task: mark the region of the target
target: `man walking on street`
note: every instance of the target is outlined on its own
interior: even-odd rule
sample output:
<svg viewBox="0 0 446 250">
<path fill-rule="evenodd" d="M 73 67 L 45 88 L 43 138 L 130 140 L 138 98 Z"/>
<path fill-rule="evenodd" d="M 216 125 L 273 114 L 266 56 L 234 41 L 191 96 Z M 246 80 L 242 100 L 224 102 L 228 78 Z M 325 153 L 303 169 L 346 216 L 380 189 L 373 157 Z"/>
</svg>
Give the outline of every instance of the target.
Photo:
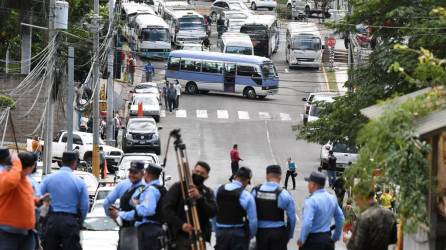
<svg viewBox="0 0 446 250">
<path fill-rule="evenodd" d="M 114 133 L 115 145 L 117 148 L 118 144 L 118 138 L 119 128 L 120 130 L 122 126 L 121 121 L 121 120 L 118 113 L 116 111 L 114 119 Z"/>
<path fill-rule="evenodd" d="M 143 179 L 144 171 L 144 163 L 142 162 L 135 161 L 131 163 L 128 175 L 128 179 L 122 181 L 117 184 L 113 190 L 109 193 L 105 199 L 104 204 L 104 209 L 106 214 L 110 217 L 110 211 L 114 211 L 114 210 L 126 212 L 135 210 L 131 202 L 132 198 L 137 189 L 142 188 L 144 185 Z M 137 232 L 134 226 L 134 220 L 126 221 L 124 220 L 120 226 L 119 235 L 118 250 L 122 250 L 126 249 L 131 250 L 137 250 Z M 113 205 L 117 199 L 120 199 L 120 210 L 114 208 Z"/>
<path fill-rule="evenodd" d="M 278 165 L 271 165 L 266 168 L 266 176 L 267 182 L 254 188 L 252 194 L 255 199 L 257 211 L 258 223 L 258 229 L 256 237 L 256 242 L 257 250 L 286 250 L 288 241 L 293 237 L 296 222 L 295 205 L 291 195 L 287 190 L 283 190 L 280 186 L 280 183 L 282 175 L 281 167 Z M 285 212 L 287 220 L 285 222 Z"/>
<path fill-rule="evenodd" d="M 334 243 L 339 240 L 342 232 L 342 228 L 344 220 L 344 216 L 342 211 L 338 204 L 336 197 L 328 193 L 324 188 L 326 180 L 325 175 L 319 172 L 312 172 L 309 178 L 304 178 L 308 183 L 308 189 L 311 195 L 305 200 L 302 215 L 302 225 L 299 239 L 297 243 L 300 250 L 334 250 Z M 335 233 L 332 235 L 330 230 L 333 217 L 335 221 Z"/>
<path fill-rule="evenodd" d="M 155 74 L 155 69 L 153 65 L 152 65 L 150 61 L 148 61 L 146 65 L 144 67 L 145 72 L 146 76 L 146 82 L 152 82 L 152 79 Z"/>
<path fill-rule="evenodd" d="M 332 189 L 334 186 L 334 184 L 336 180 L 336 162 L 337 160 L 335 156 L 334 155 L 332 150 L 329 151 L 328 159 L 327 174 L 329 181 L 329 185 Z"/>
<path fill-rule="evenodd" d="M 206 162 L 198 161 L 192 171 L 193 186 L 188 188 L 189 196 L 196 201 L 200 224 L 205 241 L 210 242 L 212 229 L 211 225 L 209 221 L 216 215 L 217 207 L 212 189 L 204 185 L 204 182 L 209 178 L 210 167 Z M 170 229 L 173 234 L 173 238 L 176 245 L 176 250 L 187 250 L 191 249 L 191 244 L 189 236 L 193 229 L 192 225 L 188 224 L 186 220 L 186 214 L 184 208 L 186 203 L 183 198 L 181 192 L 181 187 L 182 183 L 177 182 L 170 188 L 164 200 L 164 212 Z"/>
<path fill-rule="evenodd" d="M 374 199 L 375 195 L 371 183 L 367 182 L 357 183 L 354 189 L 353 193 L 356 205 L 364 212 L 358 217 L 354 226 L 352 235 L 347 244 L 347 250 L 387 250 L 389 245 L 397 242 L 397 223 L 394 215 L 390 210 L 379 206 Z"/>
<path fill-rule="evenodd" d="M 73 170 L 77 168 L 78 153 L 74 152 L 64 152 L 62 158 L 62 166 L 58 172 L 51 174 L 44 179 L 41 188 L 41 194 L 49 193 L 51 200 L 51 206 L 46 223 L 45 244 L 45 249 L 51 250 L 55 249 L 72 250 L 78 250 L 82 249 L 80 242 L 80 230 L 89 208 L 88 190 L 84 181 L 79 177 L 73 174 Z"/>
<path fill-rule="evenodd" d="M 136 62 L 131 53 L 129 53 L 129 57 L 127 65 L 127 69 L 129 76 L 129 82 L 133 87 L 134 83 L 134 78 L 136 66 Z"/>
<path fill-rule="evenodd" d="M 220 186 L 215 193 L 218 208 L 216 217 L 213 220 L 216 236 L 216 250 L 248 250 L 250 240 L 256 235 L 257 229 L 257 216 L 256 205 L 253 196 L 247 191 L 245 189 L 249 184 L 252 177 L 252 173 L 250 169 L 245 167 L 241 167 L 236 174 L 233 182 Z"/>
<path fill-rule="evenodd" d="M 168 83 L 167 83 L 163 86 L 162 91 L 162 96 L 164 100 L 165 108 L 166 112 L 168 108 L 168 100 L 167 93 L 168 87 Z"/>
<path fill-rule="evenodd" d="M 178 110 L 179 106 L 179 101 L 181 94 L 181 86 L 178 80 L 177 79 L 175 84 L 176 94 L 176 105 L 175 109 Z"/>
<path fill-rule="evenodd" d="M 239 167 L 239 161 L 244 161 L 240 157 L 238 149 L 238 145 L 236 144 L 234 144 L 232 150 L 230 151 L 231 165 L 231 176 L 229 179 L 229 181 L 232 181 L 236 172 L 238 171 Z"/>
<path fill-rule="evenodd" d="M 31 173 L 34 165 L 22 167 L 21 161 L 15 156 L 11 157 L 9 150 L 6 148 L 0 148 L 0 250 L 7 250 L 14 249 L 23 250 L 35 250 L 35 235 L 33 231 L 35 227 L 35 201 L 33 193 L 33 189 L 27 175 Z"/>
<path fill-rule="evenodd" d="M 100 161 L 99 160 L 100 168 L 100 173 L 101 179 L 104 179 L 106 175 L 106 171 L 105 166 L 106 168 L 106 162 L 105 155 L 103 149 L 103 147 L 99 147 L 99 151 Z"/>
<path fill-rule="evenodd" d="M 167 96 L 168 100 L 169 112 L 172 112 L 173 108 L 174 110 L 176 106 L 176 101 L 177 95 L 176 90 L 172 83 L 171 84 L 170 82 L 169 87 L 167 90 Z"/>
<path fill-rule="evenodd" d="M 134 209 L 130 211 L 126 211 L 110 210 L 111 217 L 115 219 L 119 217 L 127 221 L 135 220 L 135 225 L 137 229 L 138 249 L 145 250 L 159 250 L 162 248 L 160 238 L 163 232 L 162 225 L 164 222 L 164 218 L 160 201 L 161 203 L 167 191 L 161 184 L 159 180 L 159 177 L 162 171 L 161 167 L 150 162 L 145 171 L 144 178 L 146 184 L 142 189 L 138 189 L 131 201 L 133 203 Z"/>
<path fill-rule="evenodd" d="M 291 157 L 289 157 L 287 162 L 287 166 L 288 168 L 286 174 L 284 186 L 285 189 L 287 189 L 289 177 L 291 177 L 293 185 L 293 189 L 294 191 L 296 186 L 295 179 L 296 175 L 297 177 L 296 167 L 296 163 L 293 161 L 292 161 Z"/>
</svg>

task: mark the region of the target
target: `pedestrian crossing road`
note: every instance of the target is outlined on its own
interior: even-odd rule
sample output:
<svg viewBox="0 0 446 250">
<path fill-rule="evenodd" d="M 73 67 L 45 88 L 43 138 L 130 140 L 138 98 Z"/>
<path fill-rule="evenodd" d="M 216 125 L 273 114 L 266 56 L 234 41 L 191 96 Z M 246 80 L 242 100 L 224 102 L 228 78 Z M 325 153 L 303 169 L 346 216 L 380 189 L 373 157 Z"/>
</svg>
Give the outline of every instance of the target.
<svg viewBox="0 0 446 250">
<path fill-rule="evenodd" d="M 293 115 L 288 113 L 284 113 L 278 112 L 279 113 L 262 112 L 258 112 L 238 111 L 230 112 L 227 110 L 217 110 L 209 111 L 204 109 L 190 110 L 183 109 L 179 109 L 171 113 L 165 110 L 161 110 L 160 116 L 164 118 L 166 117 L 187 118 L 207 119 L 230 120 L 271 120 L 289 122 L 293 122 L 301 120 L 300 114 Z"/>
</svg>

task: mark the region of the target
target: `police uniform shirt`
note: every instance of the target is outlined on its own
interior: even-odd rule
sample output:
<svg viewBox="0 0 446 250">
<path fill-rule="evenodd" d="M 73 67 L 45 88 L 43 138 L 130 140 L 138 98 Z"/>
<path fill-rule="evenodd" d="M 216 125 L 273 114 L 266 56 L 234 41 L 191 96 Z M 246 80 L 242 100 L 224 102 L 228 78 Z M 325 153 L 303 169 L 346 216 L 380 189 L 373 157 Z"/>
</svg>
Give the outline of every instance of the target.
<svg viewBox="0 0 446 250">
<path fill-rule="evenodd" d="M 116 202 L 116 200 L 121 198 L 124 194 L 126 192 L 130 189 L 134 188 L 138 186 L 144 185 L 144 181 L 142 180 L 134 184 L 128 179 L 127 179 L 118 183 L 113 190 L 109 193 L 105 199 L 103 207 L 107 216 L 109 216 L 109 212 L 108 210 L 110 206 Z M 128 202 L 131 203 L 131 202 L 132 201 Z"/>
<path fill-rule="evenodd" d="M 244 189 L 240 195 L 239 201 L 241 206 L 246 212 L 246 216 L 248 220 L 249 224 L 249 228 L 250 238 L 252 238 L 256 235 L 257 227 L 257 213 L 256 208 L 255 201 L 252 195 Z M 245 224 L 236 224 L 232 225 L 226 224 L 219 224 L 216 220 L 216 216 L 212 220 L 213 226 L 215 230 L 213 231 L 218 231 L 218 228 L 224 228 L 243 227 Z M 234 180 L 233 182 L 224 185 L 225 190 L 230 191 L 237 189 L 242 187 L 242 183 Z M 214 192 L 216 198 L 218 193 L 219 188 L 216 188 Z"/>
<path fill-rule="evenodd" d="M 141 218 L 142 216 L 142 221 L 136 221 L 135 226 L 138 227 L 143 224 L 148 223 L 159 223 L 157 222 L 148 220 L 146 217 L 154 215 L 156 211 L 157 204 L 161 196 L 159 190 L 152 185 L 161 185 L 161 182 L 157 179 L 146 184 L 146 186 L 137 190 L 132 197 L 135 198 L 139 195 L 139 203 L 134 210 L 126 212 L 125 211 L 121 211 L 117 214 L 124 220 L 130 221 L 135 219 L 135 210 Z"/>
<path fill-rule="evenodd" d="M 83 220 L 85 218 L 89 208 L 89 202 L 87 186 L 81 178 L 73 174 L 71 168 L 64 166 L 62 166 L 58 172 L 51 174 L 44 179 L 41 185 L 41 194 L 49 193 L 52 200 L 51 203 L 52 212 L 61 212 L 73 214 L 78 214 L 78 210 L 79 208 Z"/>
<path fill-rule="evenodd" d="M 330 229 L 333 216 L 334 217 L 336 226 L 335 231 L 332 237 L 333 241 L 339 241 L 342 231 L 342 227 L 344 220 L 344 216 L 342 211 L 338 204 L 336 197 L 330 194 L 323 188 L 321 188 L 312 193 L 305 201 L 304 206 L 302 213 L 302 223 L 300 236 L 299 240 L 304 244 L 308 237 L 309 233 L 321 233 L 330 232 Z"/>
<path fill-rule="evenodd" d="M 290 240 L 293 236 L 296 223 L 296 217 L 295 204 L 290 193 L 286 190 L 282 190 L 278 198 L 278 207 L 282 209 L 286 212 L 287 217 L 289 226 L 288 230 Z M 284 221 L 276 221 L 258 220 L 258 228 L 277 228 L 286 226 Z M 280 185 L 274 182 L 266 182 L 260 186 L 260 191 L 266 191 L 270 192 L 274 191 L 278 188 L 280 188 Z M 255 200 L 256 195 L 256 191 L 257 190 L 253 189 L 252 194 Z"/>
</svg>

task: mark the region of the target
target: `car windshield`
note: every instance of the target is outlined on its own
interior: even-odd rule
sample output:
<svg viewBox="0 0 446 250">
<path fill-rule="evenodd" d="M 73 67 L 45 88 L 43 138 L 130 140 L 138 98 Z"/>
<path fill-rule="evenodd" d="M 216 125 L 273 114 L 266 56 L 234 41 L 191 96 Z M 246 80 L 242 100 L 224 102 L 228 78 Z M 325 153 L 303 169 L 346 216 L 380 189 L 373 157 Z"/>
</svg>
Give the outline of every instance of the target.
<svg viewBox="0 0 446 250">
<path fill-rule="evenodd" d="M 128 125 L 128 129 L 131 131 L 135 131 L 148 130 L 152 131 L 156 129 L 156 123 L 153 121 L 146 120 L 142 121 L 133 121 L 131 120 Z"/>
<path fill-rule="evenodd" d="M 251 47 L 233 46 L 229 46 L 227 47 L 226 48 L 226 53 L 238 54 L 251 55 L 252 55 L 252 49 Z"/>
<path fill-rule="evenodd" d="M 154 97 L 148 96 L 140 97 L 142 96 L 136 96 L 134 99 L 133 104 L 135 105 L 139 105 L 137 104 L 142 103 L 144 105 L 154 105 L 158 104 L 155 102 L 157 102 Z"/>
<path fill-rule="evenodd" d="M 333 152 L 338 153 L 354 153 L 354 154 L 358 152 L 358 148 L 354 146 L 349 146 L 343 143 L 335 143 L 333 147 Z"/>
<path fill-rule="evenodd" d="M 121 170 L 126 170 L 130 168 L 130 166 L 131 162 L 136 161 L 141 161 L 145 163 L 154 163 L 154 159 L 152 157 L 148 156 L 129 156 L 125 157 L 121 160 L 120 167 Z"/>
<path fill-rule="evenodd" d="M 90 218 L 86 218 L 83 225 L 86 230 L 97 231 L 119 231 L 119 227 L 112 219 L 108 217 L 92 217 Z"/>
<path fill-rule="evenodd" d="M 227 13 L 226 15 L 226 19 L 245 19 L 248 17 L 245 14 L 241 13 Z"/>
<path fill-rule="evenodd" d="M 203 30 L 205 29 L 204 24 L 204 20 L 201 18 L 188 17 L 186 18 L 180 18 L 179 21 L 179 25 L 180 29 L 189 30 Z"/>
<path fill-rule="evenodd" d="M 310 108 L 309 114 L 310 116 L 319 117 L 320 112 L 321 112 L 324 108 L 320 106 L 312 105 Z"/>
<path fill-rule="evenodd" d="M 277 71 L 275 67 L 272 63 L 265 63 L 261 65 L 261 67 L 262 73 L 265 78 L 272 77 L 278 76 L 277 75 Z"/>
<path fill-rule="evenodd" d="M 267 28 L 265 26 L 261 25 L 243 25 L 240 30 L 241 33 L 253 34 L 257 34 L 266 35 L 267 33 Z"/>
<path fill-rule="evenodd" d="M 158 91 L 158 87 L 150 85 L 145 84 L 142 84 L 135 86 L 135 90 L 137 90 L 153 93 L 157 93 Z"/>
<path fill-rule="evenodd" d="M 319 51 L 321 48 L 321 42 L 320 38 L 316 37 L 308 36 L 297 36 L 293 38 L 292 43 L 292 49 L 301 50 L 308 50 Z"/>
<path fill-rule="evenodd" d="M 153 28 L 149 29 L 145 29 L 142 31 L 142 35 L 143 41 L 158 41 L 169 42 L 170 40 L 169 34 L 167 30 L 166 29 L 158 28 Z"/>
<path fill-rule="evenodd" d="M 183 45 L 182 49 L 185 50 L 200 51 L 202 51 L 202 46 L 200 45 L 196 46 L 198 45 Z"/>
<path fill-rule="evenodd" d="M 232 11 L 232 9 L 237 10 L 246 10 L 248 9 L 247 6 L 242 3 L 229 3 L 229 6 Z"/>
<path fill-rule="evenodd" d="M 112 190 L 98 190 L 96 198 L 96 200 L 102 200 L 106 198 L 107 196 L 111 191 Z"/>
</svg>

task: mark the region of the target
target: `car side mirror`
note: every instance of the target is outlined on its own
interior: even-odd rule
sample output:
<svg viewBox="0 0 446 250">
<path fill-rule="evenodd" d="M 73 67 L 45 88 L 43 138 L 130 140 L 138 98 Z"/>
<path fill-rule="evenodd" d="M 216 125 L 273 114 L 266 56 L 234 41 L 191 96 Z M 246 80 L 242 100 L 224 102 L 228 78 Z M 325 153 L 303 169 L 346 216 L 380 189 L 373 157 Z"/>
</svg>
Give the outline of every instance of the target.
<svg viewBox="0 0 446 250">
<path fill-rule="evenodd" d="M 307 102 L 307 98 L 302 98 L 302 101 Z"/>
<path fill-rule="evenodd" d="M 162 126 L 158 126 L 158 130 L 162 130 L 164 128 Z"/>
</svg>

